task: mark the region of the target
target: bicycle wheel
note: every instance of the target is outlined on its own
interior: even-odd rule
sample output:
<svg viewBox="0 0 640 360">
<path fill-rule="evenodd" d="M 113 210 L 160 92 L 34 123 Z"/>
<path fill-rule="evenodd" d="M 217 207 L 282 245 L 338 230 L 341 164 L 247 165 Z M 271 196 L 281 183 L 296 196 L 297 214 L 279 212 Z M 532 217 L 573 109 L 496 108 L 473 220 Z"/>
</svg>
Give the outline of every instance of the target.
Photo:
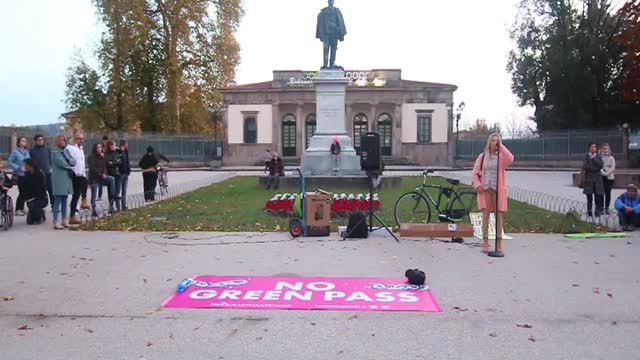
<svg viewBox="0 0 640 360">
<path fill-rule="evenodd" d="M 396 202 L 394 210 L 395 221 L 398 226 L 402 223 L 429 223 L 430 221 L 431 209 L 426 199 L 418 192 L 410 192 L 401 196 Z"/>
<path fill-rule="evenodd" d="M 455 221 L 460 221 L 468 218 L 470 213 L 477 207 L 477 196 L 476 192 L 467 190 L 468 191 L 464 191 L 458 192 L 449 205 L 448 211 L 449 219 Z"/>
</svg>

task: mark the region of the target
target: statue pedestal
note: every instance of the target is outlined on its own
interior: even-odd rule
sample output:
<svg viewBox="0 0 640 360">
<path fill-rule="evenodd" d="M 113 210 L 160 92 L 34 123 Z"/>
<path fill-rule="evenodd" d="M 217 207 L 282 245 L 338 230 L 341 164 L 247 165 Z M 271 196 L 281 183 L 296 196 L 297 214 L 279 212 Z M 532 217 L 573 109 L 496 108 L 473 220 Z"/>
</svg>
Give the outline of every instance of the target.
<svg viewBox="0 0 640 360">
<path fill-rule="evenodd" d="M 345 113 L 345 105 L 346 91 L 349 81 L 345 76 L 344 71 L 339 69 L 322 69 L 314 82 L 316 91 L 316 118 L 317 124 L 316 131 L 310 142 L 309 148 L 305 152 L 302 158 L 301 165 L 302 171 L 305 176 L 324 176 L 333 175 L 333 158 L 330 152 L 330 148 L 334 137 L 338 136 L 341 147 L 341 153 L 339 157 L 339 165 L 340 171 L 337 175 L 360 175 L 364 173 L 360 168 L 360 159 L 353 146 L 353 142 L 346 130 Z"/>
</svg>

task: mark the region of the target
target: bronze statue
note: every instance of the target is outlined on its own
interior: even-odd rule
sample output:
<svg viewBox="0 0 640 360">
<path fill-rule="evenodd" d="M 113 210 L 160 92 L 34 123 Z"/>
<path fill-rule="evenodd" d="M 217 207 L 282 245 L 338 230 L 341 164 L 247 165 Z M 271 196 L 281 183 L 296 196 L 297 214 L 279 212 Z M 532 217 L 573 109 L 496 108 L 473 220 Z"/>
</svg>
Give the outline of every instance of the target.
<svg viewBox="0 0 640 360">
<path fill-rule="evenodd" d="M 341 68 L 335 64 L 338 41 L 344 41 L 344 37 L 346 34 L 346 29 L 343 17 L 339 9 L 333 6 L 334 4 L 334 0 L 329 0 L 328 2 L 329 6 L 321 10 L 317 19 L 317 27 L 316 38 L 320 39 L 323 43 L 323 69 L 332 68 Z"/>
</svg>

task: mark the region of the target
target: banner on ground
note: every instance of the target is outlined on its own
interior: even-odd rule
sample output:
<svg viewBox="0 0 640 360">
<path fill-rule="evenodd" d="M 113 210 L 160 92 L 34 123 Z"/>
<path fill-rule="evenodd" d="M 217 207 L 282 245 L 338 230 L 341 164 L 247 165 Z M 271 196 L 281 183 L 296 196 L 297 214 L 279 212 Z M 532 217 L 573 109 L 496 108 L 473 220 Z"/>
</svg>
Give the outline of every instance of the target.
<svg viewBox="0 0 640 360">
<path fill-rule="evenodd" d="M 182 282 L 182 292 L 177 291 L 161 305 L 165 308 L 183 308 L 202 309 L 206 308 L 227 309 L 292 310 L 372 311 L 398 311 L 437 312 L 441 311 L 428 286 L 417 286 L 408 284 L 405 279 L 365 278 L 281 278 L 277 277 L 209 276 L 198 276 Z"/>
<path fill-rule="evenodd" d="M 471 222 L 473 226 L 474 232 L 474 236 L 479 239 L 483 239 L 482 228 L 482 213 L 471 213 L 470 216 Z M 496 236 L 495 232 L 496 222 L 495 217 L 495 213 L 491 213 L 490 218 L 488 230 L 488 238 L 491 240 L 495 240 Z M 503 239 L 513 239 L 505 234 L 504 235 L 504 230 L 502 227 L 501 232 L 503 235 Z"/>
</svg>

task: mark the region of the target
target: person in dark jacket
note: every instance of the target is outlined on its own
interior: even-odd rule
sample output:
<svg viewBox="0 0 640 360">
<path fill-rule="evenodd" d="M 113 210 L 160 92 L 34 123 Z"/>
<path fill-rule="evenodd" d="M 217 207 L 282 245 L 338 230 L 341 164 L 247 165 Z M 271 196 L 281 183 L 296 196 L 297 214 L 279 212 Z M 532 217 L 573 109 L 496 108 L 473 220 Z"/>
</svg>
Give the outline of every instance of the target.
<svg viewBox="0 0 640 360">
<path fill-rule="evenodd" d="M 155 201 L 155 191 L 157 184 L 158 176 L 157 171 L 157 167 L 159 163 L 159 159 L 165 160 L 166 162 L 170 162 L 168 158 L 161 154 L 156 152 L 152 146 L 147 147 L 147 153 L 143 156 L 139 162 L 139 166 L 143 171 L 143 182 L 145 201 Z"/>
<path fill-rule="evenodd" d="M 109 198 L 110 208 L 114 208 L 115 203 L 115 210 L 119 212 L 121 209 L 120 195 L 121 183 L 120 168 L 122 161 L 120 153 L 117 151 L 115 143 L 112 141 L 108 141 L 105 156 L 107 163 L 107 175 L 114 178 L 115 187 L 111 197 Z"/>
<path fill-rule="evenodd" d="M 24 193 L 25 199 L 28 209 L 27 217 L 26 221 L 28 225 L 37 225 L 41 224 L 46 220 L 44 210 L 43 210 L 48 204 L 46 184 L 46 177 L 37 166 L 32 158 L 24 159 L 25 171 L 28 174 L 26 182 L 24 186 Z"/>
<path fill-rule="evenodd" d="M 330 148 L 330 151 L 332 155 L 333 159 L 333 172 L 336 176 L 339 172 L 339 159 L 341 151 L 341 147 L 338 136 L 334 136 L 332 144 Z"/>
<path fill-rule="evenodd" d="M 92 217 L 99 217 L 96 208 L 96 200 L 98 196 L 99 190 L 102 186 L 107 186 L 108 195 L 110 199 L 113 198 L 113 194 L 115 187 L 115 179 L 107 174 L 107 160 L 102 149 L 102 143 L 96 143 L 93 147 L 92 152 L 88 159 L 88 164 L 89 170 L 88 175 L 88 179 L 91 190 L 91 197 Z M 114 211 L 112 202 L 110 204 L 110 212 Z"/>
<path fill-rule="evenodd" d="M 284 176 L 284 167 L 281 159 L 278 154 L 279 153 L 274 153 L 271 161 L 269 165 L 269 181 L 266 188 L 268 190 L 273 186 L 276 191 L 279 187 L 279 178 Z"/>
<path fill-rule="evenodd" d="M 128 210 L 126 198 L 127 197 L 128 181 L 129 176 L 131 172 L 130 162 L 128 148 L 128 144 L 127 140 L 120 140 L 120 144 L 119 153 L 121 157 L 120 173 L 121 189 L 120 195 L 121 199 L 121 210 L 124 211 Z"/>
<path fill-rule="evenodd" d="M 603 167 L 603 159 L 597 151 L 597 145 L 594 143 L 589 143 L 589 151 L 585 156 L 583 162 L 583 167 L 585 178 L 583 182 L 583 192 L 587 198 L 587 216 L 591 222 L 593 219 L 593 201 L 595 196 L 596 209 L 595 214 L 595 221 L 600 222 L 600 216 L 603 211 L 603 206 L 604 186 L 601 171 Z"/>
<path fill-rule="evenodd" d="M 619 196 L 614 205 L 618 212 L 621 228 L 622 226 L 623 231 L 634 231 L 636 227 L 640 227 L 640 197 L 638 197 L 638 188 L 633 184 L 629 184 L 627 187 L 627 191 Z"/>
<path fill-rule="evenodd" d="M 44 137 L 40 134 L 34 135 L 34 140 L 35 144 L 30 151 L 30 157 L 33 159 L 36 166 L 43 174 L 45 177 L 46 187 L 49 197 L 49 204 L 53 207 L 54 198 L 52 189 L 51 172 L 51 152 L 50 148 L 46 146 Z"/>
</svg>

